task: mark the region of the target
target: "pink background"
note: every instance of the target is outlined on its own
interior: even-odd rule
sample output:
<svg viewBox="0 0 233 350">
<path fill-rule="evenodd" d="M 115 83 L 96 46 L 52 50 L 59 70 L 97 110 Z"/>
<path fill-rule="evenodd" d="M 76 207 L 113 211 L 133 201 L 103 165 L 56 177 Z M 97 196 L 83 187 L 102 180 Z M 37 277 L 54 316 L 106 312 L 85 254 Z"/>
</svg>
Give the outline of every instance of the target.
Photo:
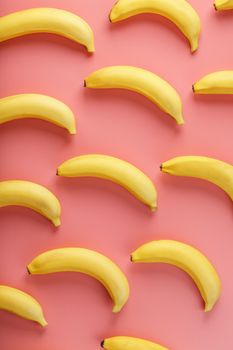
<svg viewBox="0 0 233 350">
<path fill-rule="evenodd" d="M 187 41 L 175 26 L 163 18 L 147 14 L 112 26 L 108 21 L 108 14 L 114 1 L 72 0 L 0 0 L 1 15 L 31 7 L 58 7 L 74 12 L 88 21 L 95 33 L 96 53 L 90 57 L 82 47 L 63 38 L 50 35 L 33 35 L 0 44 L 0 96 L 30 92 L 47 94 L 62 100 L 72 108 L 77 117 L 78 133 L 73 137 L 58 127 L 36 120 L 20 120 L 0 126 L 0 179 L 26 179 L 45 185 L 57 195 L 62 205 L 62 226 L 56 229 L 43 217 L 27 209 L 10 207 L 1 209 L 0 266 L 1 283 L 10 285 L 26 291 L 38 299 L 43 307 L 49 326 L 44 330 L 35 324 L 0 311 L 0 347 L 4 350 L 51 350 L 100 349 L 99 343 L 105 336 L 128 335 L 151 339 L 173 350 L 233 349 L 232 325 L 233 321 L 233 284 L 232 271 L 233 223 L 232 204 L 223 192 L 211 184 L 194 179 L 183 179 L 161 174 L 158 168 L 161 162 L 178 155 L 207 155 L 232 163 L 233 96 L 193 96 L 190 85 L 207 72 L 233 68 L 233 13 L 215 13 L 211 1 L 190 0 L 202 19 L 202 31 L 199 50 L 192 56 Z M 65 246 L 82 246 L 102 252 L 118 263 L 127 275 L 131 286 L 130 299 L 121 313 L 113 315 L 111 311 L 112 303 L 103 287 L 95 280 L 80 274 L 62 274 L 43 276 L 28 276 L 25 267 L 37 254 L 48 249 Z M 160 264 L 132 265 L 129 261 L 129 254 L 141 244 L 154 239 L 178 239 L 199 248 L 214 264 L 222 279 L 222 297 L 212 312 L 205 315 L 201 298 L 191 279 L 183 272 L 173 267 Z M 168 80 L 181 94 L 184 106 L 185 127 L 177 127 L 175 122 L 143 97 L 127 91 L 98 91 L 83 89 L 83 78 L 102 66 L 119 64 L 135 65 L 151 70 Z M 62 179 L 55 176 L 57 166 L 67 158 L 84 153 L 102 153 L 122 158 L 136 165 L 152 178 L 158 189 L 159 210 L 154 214 L 123 189 L 112 183 L 96 179 Z"/>
</svg>

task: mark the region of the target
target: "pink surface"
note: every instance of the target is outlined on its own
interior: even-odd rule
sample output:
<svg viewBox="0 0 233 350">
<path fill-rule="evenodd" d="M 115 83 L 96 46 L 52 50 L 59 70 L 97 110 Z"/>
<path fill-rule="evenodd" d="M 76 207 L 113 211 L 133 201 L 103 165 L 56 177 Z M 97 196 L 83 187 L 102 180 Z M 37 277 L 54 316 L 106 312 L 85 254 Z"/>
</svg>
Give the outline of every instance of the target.
<svg viewBox="0 0 233 350">
<path fill-rule="evenodd" d="M 0 254 L 1 258 L 0 270 L 1 282 L 27 291 L 39 300 L 44 309 L 49 326 L 45 329 L 7 313 L 0 311 L 0 349 L 5 350 L 52 350 L 99 349 L 101 340 L 106 336 L 127 335 L 147 338 L 156 341 L 173 350 L 233 349 L 232 325 L 233 321 L 233 288 L 232 269 L 233 225 L 232 204 L 223 192 L 211 184 L 193 179 L 183 179 L 161 174 L 159 170 L 160 163 L 174 156 L 194 154 L 215 157 L 232 163 L 233 96 L 193 96 L 191 84 L 208 72 L 223 69 L 233 69 L 233 13 L 218 14 L 213 10 L 212 1 L 194 0 L 190 1 L 200 15 L 202 22 L 202 31 L 199 50 L 192 56 L 186 38 L 168 21 L 158 16 L 144 15 L 115 25 L 108 23 L 108 14 L 114 1 L 72 0 L 67 1 L 53 0 L 0 0 L 1 16 L 22 9 L 42 6 L 63 8 L 84 17 L 94 29 L 97 53 L 89 57 L 82 47 L 65 39 L 49 35 L 33 35 L 0 44 L 0 96 L 30 92 L 47 94 L 60 99 L 69 105 L 77 115 L 78 133 L 73 137 L 57 127 L 41 121 L 29 120 L 11 122 L 0 127 L 0 179 L 26 179 L 45 185 L 59 197 L 62 205 L 62 226 L 56 229 L 42 216 L 23 208 L 4 208 L 0 210 L 1 234 Z M 122 312 L 113 315 L 111 311 L 112 303 L 103 287 L 95 280 L 80 274 L 62 274 L 43 276 L 28 276 L 25 267 L 39 252 L 62 246 L 81 246 L 102 252 L 118 263 L 128 276 L 131 288 L 130 298 Z M 191 279 L 183 272 L 173 267 L 159 264 L 133 265 L 129 262 L 129 254 L 142 243 L 159 238 L 180 240 L 199 248 L 214 264 L 222 279 L 222 297 L 212 312 L 205 315 L 201 298 Z M 175 122 L 143 97 L 126 91 L 98 91 L 83 89 L 83 79 L 91 72 L 103 66 L 119 64 L 135 65 L 146 68 L 164 77 L 180 92 L 184 106 L 185 127 L 177 127 Z M 152 178 L 157 186 L 159 209 L 154 215 L 132 196 L 115 184 L 95 179 L 62 179 L 55 176 L 57 166 L 67 158 L 84 153 L 102 153 L 115 156 L 132 162 Z"/>
</svg>

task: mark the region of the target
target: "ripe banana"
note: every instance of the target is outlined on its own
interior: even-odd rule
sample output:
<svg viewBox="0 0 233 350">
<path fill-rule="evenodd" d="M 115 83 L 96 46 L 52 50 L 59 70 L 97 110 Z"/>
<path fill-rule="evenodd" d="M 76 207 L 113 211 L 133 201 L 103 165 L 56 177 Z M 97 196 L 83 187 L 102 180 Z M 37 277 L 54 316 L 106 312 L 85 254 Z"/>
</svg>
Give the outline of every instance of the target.
<svg viewBox="0 0 233 350">
<path fill-rule="evenodd" d="M 176 120 L 177 124 L 184 124 L 182 113 L 182 104 L 181 99 L 176 90 L 167 82 L 158 76 L 151 72 L 137 67 L 129 66 L 111 66 L 100 69 L 94 72 L 85 79 L 84 83 L 84 87 L 101 89 L 108 88 L 116 88 L 130 90 L 145 96 L 154 103 L 162 110 Z"/>
<path fill-rule="evenodd" d="M 36 257 L 27 267 L 29 274 L 47 274 L 59 272 L 80 272 L 95 278 L 101 283 L 102 283 L 110 295 L 114 303 L 113 312 L 119 312 L 127 301 L 129 294 L 129 285 L 126 277 L 117 265 L 107 257 L 97 252 L 88 249 L 80 248 L 62 248 L 48 251 Z"/>
<path fill-rule="evenodd" d="M 87 48 L 88 52 L 94 52 L 94 41 L 92 29 L 90 27 L 82 18 L 70 12 L 59 9 L 51 8 L 33 8 L 24 10 L 10 14 L 0 18 L 0 42 L 24 35 L 35 33 L 48 33 L 60 35 L 83 45 Z"/>
<path fill-rule="evenodd" d="M 23 318 L 39 323 L 39 324 L 44 327 L 48 325 L 44 317 L 42 309 L 40 305 L 34 298 L 20 290 L 6 286 L 2 285 L 0 287 L 0 310 L 4 310 L 17 315 Z"/>
<path fill-rule="evenodd" d="M 224 10 L 228 10 L 233 9 L 233 0 L 215 0 L 214 5 L 214 6 L 217 11 Z"/>
<path fill-rule="evenodd" d="M 193 85 L 193 92 L 199 94 L 233 94 L 233 71 L 218 71 L 209 74 L 200 79 L 200 80 Z"/>
<path fill-rule="evenodd" d="M 196 284 L 205 302 L 205 312 L 210 311 L 218 300 L 221 290 L 221 283 L 218 275 L 215 269 L 208 259 L 199 251 L 193 247 L 180 242 L 169 240 L 162 240 L 158 241 L 152 241 L 145 244 L 132 253 L 131 258 L 132 262 L 141 262 L 145 263 L 156 262 L 174 265 L 183 270 L 191 277 Z"/>
<path fill-rule="evenodd" d="M 111 22 L 117 22 L 128 18 L 135 15 L 146 13 L 150 13 L 160 15 L 168 19 L 175 24 L 189 41 L 191 46 L 191 52 L 197 51 L 198 46 L 199 36 L 201 28 L 201 24 L 199 16 L 192 6 L 185 0 L 119 0 L 113 7 L 109 17 Z"/>
<path fill-rule="evenodd" d="M 127 189 L 132 194 L 142 202 L 150 207 L 153 212 L 157 206 L 157 192 L 153 183 L 145 174 L 133 165 L 127 162 L 117 158 L 99 154 L 91 154 L 76 157 L 66 161 L 58 167 L 57 175 L 65 177 L 96 177 L 112 181 Z"/>
<path fill-rule="evenodd" d="M 60 204 L 58 200 L 53 193 L 52 193 L 46 188 L 38 184 L 32 182 L 20 180 L 9 180 L 0 182 L 0 207 L 11 206 L 9 205 L 21 206 L 25 207 L 30 208 L 35 211 L 46 217 L 56 226 L 60 226 L 60 219 L 61 209 Z"/>
<path fill-rule="evenodd" d="M 158 344 L 154 343 L 154 342 L 139 338 L 124 336 L 117 336 L 105 339 L 101 342 L 101 345 L 104 349 L 109 350 L 143 350 L 141 349 L 148 350 L 168 350 L 168 349 Z"/>
<path fill-rule="evenodd" d="M 233 166 L 229 164 L 222 161 L 207 157 L 195 156 L 185 156 L 174 158 L 166 162 L 161 165 L 161 171 L 172 175 L 181 176 L 194 177 L 205 180 L 209 181 L 218 186 L 226 192 L 230 197 L 233 201 Z"/>
<path fill-rule="evenodd" d="M 35 94 L 22 94 L 10 96 L 0 99 L 0 124 L 13 120 L 24 118 L 32 118 L 32 117 L 48 121 L 52 123 L 68 130 L 72 134 L 76 133 L 75 119 L 74 115 L 68 106 L 62 102 L 54 98 L 45 95 Z"/>
</svg>

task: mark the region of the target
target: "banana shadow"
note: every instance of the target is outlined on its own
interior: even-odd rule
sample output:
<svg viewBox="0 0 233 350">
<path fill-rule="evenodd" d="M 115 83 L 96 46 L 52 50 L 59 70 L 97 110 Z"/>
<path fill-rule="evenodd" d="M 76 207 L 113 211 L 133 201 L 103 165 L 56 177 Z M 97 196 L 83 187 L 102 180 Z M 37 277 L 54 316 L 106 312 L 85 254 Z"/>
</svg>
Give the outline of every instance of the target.
<svg viewBox="0 0 233 350">
<path fill-rule="evenodd" d="M 16 120 L 0 125 L 0 129 L 1 141 L 0 140 L 1 149 L 3 149 L 6 143 L 4 154 L 2 150 L 0 153 L 0 161 L 4 162 L 4 158 L 8 152 L 12 153 L 13 149 L 10 145 L 8 149 L 6 142 L 11 143 L 10 140 L 16 145 L 18 140 L 20 147 L 14 150 L 14 156 L 20 157 L 21 151 L 24 158 L 27 147 L 29 150 L 28 157 L 28 161 L 32 160 L 33 152 L 30 148 L 31 142 L 37 153 L 41 148 L 41 152 L 45 151 L 45 162 L 50 160 L 50 151 L 51 153 L 51 159 L 53 159 L 53 153 L 57 154 L 61 150 L 70 145 L 74 142 L 74 135 L 70 135 L 67 130 L 61 128 L 48 122 L 36 119 L 22 119 Z M 19 161 L 17 160 L 14 166 L 12 163 L 12 168 L 17 167 L 17 178 L 26 177 L 30 180 L 30 175 L 25 167 L 19 167 Z M 0 174 L 2 179 L 6 178 L 6 174 L 7 166 L 3 167 L 0 167 Z M 30 169 L 35 172 L 35 166 Z M 46 148 L 46 144 L 51 146 Z M 34 177 L 35 183 L 37 179 Z M 41 173 L 42 169 L 38 172 Z"/>
<path fill-rule="evenodd" d="M 22 335 L 24 334 L 30 336 L 30 334 L 32 334 L 34 341 L 38 340 L 38 342 L 42 335 L 43 336 L 46 331 L 46 327 L 42 327 L 38 324 L 35 322 L 28 320 L 26 320 L 18 316 L 13 314 L 6 311 L 0 310 L 1 328 L 0 333 L 1 341 L 6 345 L 4 341 L 4 334 L 7 334 L 9 337 L 9 330 L 13 330 L 14 334 L 12 342 L 14 345 L 12 343 L 12 347 L 14 347 L 15 346 L 15 337 L 18 333 L 19 338 L 24 336 Z"/>
<path fill-rule="evenodd" d="M 229 94 L 230 95 L 224 94 L 197 94 L 193 93 L 193 96 L 194 100 L 200 104 L 206 105 L 210 105 L 217 106 L 215 105 L 222 106 L 229 106 L 233 105 L 233 95 Z"/>
<path fill-rule="evenodd" d="M 232 23 L 233 11 L 233 9 L 229 10 L 225 10 L 219 11 L 214 8 L 214 15 L 216 20 L 220 22 L 225 21 L 223 22 L 229 21 L 229 23 Z"/>
<path fill-rule="evenodd" d="M 134 122 L 134 117 L 133 113 L 129 113 L 129 107 L 132 106 L 132 111 L 136 108 L 141 110 L 142 118 L 147 118 L 154 120 L 155 128 L 155 136 L 156 134 L 156 129 L 159 128 L 163 128 L 168 138 L 167 132 L 170 132 L 171 135 L 179 135 L 182 131 L 182 126 L 178 125 L 177 124 L 174 118 L 173 118 L 161 110 L 153 102 L 149 100 L 145 97 L 137 93 L 128 90 L 118 89 L 93 89 L 85 88 L 84 92 L 87 103 L 93 101 L 95 103 L 102 104 L 104 109 L 112 106 L 125 105 L 127 112 L 127 118 L 132 118 L 132 126 Z M 124 126 L 124 122 L 125 116 L 120 113 L 118 115 L 118 121 L 121 117 L 122 121 L 122 129 Z"/>
<path fill-rule="evenodd" d="M 192 199 L 192 195 L 199 196 L 206 196 L 211 201 L 217 201 L 221 207 L 225 206 L 233 215 L 232 208 L 233 203 L 229 196 L 219 187 L 207 181 L 196 178 L 181 177 L 177 176 L 173 176 L 166 174 L 161 173 L 161 177 L 160 181 L 162 185 L 171 191 L 175 190 L 176 194 L 179 190 L 183 192 L 181 193 L 186 193 Z"/>
<path fill-rule="evenodd" d="M 0 133 L 17 133 L 15 132 L 21 133 L 25 132 L 25 130 L 29 133 L 37 132 L 47 137 L 56 143 L 58 141 L 64 144 L 70 143 L 73 135 L 70 135 L 68 131 L 63 128 L 46 121 L 36 118 L 32 115 L 31 117 L 26 118 L 22 118 L 15 120 L 10 121 L 0 125 Z"/>
<path fill-rule="evenodd" d="M 46 237 L 52 236 L 58 232 L 59 227 L 55 227 L 51 221 L 45 217 L 31 209 L 25 207 L 19 206 L 8 206 L 0 208 L 0 219 L 2 223 L 2 243 L 4 239 L 5 239 L 7 243 L 7 235 L 5 238 L 4 232 L 4 227 L 14 227 L 20 231 L 25 225 L 25 219 L 27 222 L 27 232 L 25 232 L 25 240 L 28 236 L 32 236 L 35 231 L 29 232 L 29 228 L 35 226 L 39 232 L 44 232 Z M 17 237 L 17 239 L 22 239 L 22 237 Z M 16 236 L 18 235 L 14 233 Z"/>
<path fill-rule="evenodd" d="M 85 55 L 88 59 L 94 55 L 86 51 L 88 50 L 82 45 L 66 38 L 55 34 L 45 33 L 32 33 L 34 34 L 29 34 L 4 41 L 1 44 L 2 49 L 6 49 L 12 45 L 14 48 L 23 50 L 25 47 L 29 47 L 32 49 L 37 47 L 37 51 L 40 46 L 42 46 L 42 50 L 40 51 L 40 55 L 43 51 L 46 52 L 45 46 L 50 48 L 66 47 L 68 51 L 74 53 L 74 52 Z"/>
<path fill-rule="evenodd" d="M 144 216 L 144 215 L 148 218 L 152 219 L 156 216 L 156 212 L 152 212 L 146 205 L 142 203 L 124 188 L 110 181 L 102 179 L 85 177 L 79 178 L 66 178 L 57 176 L 56 183 L 55 185 L 57 189 L 58 197 L 60 190 L 67 199 L 69 195 L 70 203 L 77 202 L 78 206 L 82 202 L 82 207 L 85 212 L 86 209 L 89 213 L 93 205 L 93 211 L 97 205 L 99 210 L 112 203 L 113 207 L 120 207 L 122 211 L 127 210 L 129 213 L 129 215 L 137 215 Z M 102 198 L 100 203 L 99 198 Z M 62 194 L 61 197 L 61 202 L 62 200 Z"/>
<path fill-rule="evenodd" d="M 176 37 L 180 42 L 180 43 L 184 48 L 184 50 L 189 50 L 191 55 L 190 46 L 188 39 L 182 33 L 177 26 L 168 19 L 160 15 L 147 13 L 145 14 L 139 14 L 118 22 L 113 23 L 109 22 L 108 26 L 110 31 L 114 32 L 118 31 L 120 34 L 124 35 L 124 31 L 131 27 L 134 28 L 134 26 L 141 26 L 145 33 L 145 25 L 148 25 L 148 30 L 154 30 L 154 31 L 163 29 L 166 34 Z"/>
</svg>

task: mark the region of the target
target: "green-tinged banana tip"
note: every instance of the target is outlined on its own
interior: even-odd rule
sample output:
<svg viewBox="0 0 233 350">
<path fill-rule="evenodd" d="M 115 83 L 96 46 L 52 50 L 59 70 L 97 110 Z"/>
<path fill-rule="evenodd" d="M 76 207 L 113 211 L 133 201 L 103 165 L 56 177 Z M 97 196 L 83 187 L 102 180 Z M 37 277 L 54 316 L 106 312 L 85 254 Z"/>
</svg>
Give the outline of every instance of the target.
<svg viewBox="0 0 233 350">
<path fill-rule="evenodd" d="M 212 305 L 211 307 L 207 304 L 206 303 L 204 310 L 205 314 L 206 313 L 212 310 Z"/>
<path fill-rule="evenodd" d="M 52 220 L 53 223 L 55 227 L 57 227 L 61 225 L 61 221 L 60 218 L 56 218 Z"/>
<path fill-rule="evenodd" d="M 86 47 L 89 54 L 93 54 L 95 52 L 95 48 L 94 41 L 93 41 L 88 45 Z"/>
<path fill-rule="evenodd" d="M 184 120 L 182 119 L 178 121 L 177 120 L 177 124 L 181 126 L 185 124 Z"/>
<path fill-rule="evenodd" d="M 46 327 L 48 324 L 48 323 L 44 318 L 39 322 L 42 327 Z"/>
<path fill-rule="evenodd" d="M 150 206 L 151 211 L 154 212 L 157 210 L 157 206 L 158 205 L 154 204 Z"/>
<path fill-rule="evenodd" d="M 75 127 L 69 130 L 70 135 L 75 135 L 76 133 L 76 128 Z"/>
</svg>

